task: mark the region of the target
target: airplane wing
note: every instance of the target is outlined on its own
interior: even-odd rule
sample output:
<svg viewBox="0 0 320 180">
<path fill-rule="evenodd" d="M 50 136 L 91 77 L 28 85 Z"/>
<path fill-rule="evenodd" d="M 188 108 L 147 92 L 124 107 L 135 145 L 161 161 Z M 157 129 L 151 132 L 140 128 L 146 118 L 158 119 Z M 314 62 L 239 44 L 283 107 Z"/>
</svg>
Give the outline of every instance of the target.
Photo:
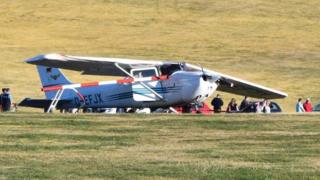
<svg viewBox="0 0 320 180">
<path fill-rule="evenodd" d="M 80 71 L 84 74 L 89 75 L 97 75 L 120 76 L 126 76 L 126 74 L 121 71 L 115 64 L 119 64 L 122 68 L 129 72 L 133 68 L 137 68 L 141 67 L 143 68 L 151 66 L 157 66 L 165 64 L 165 62 L 159 61 L 150 61 L 136 60 L 116 58 L 109 58 L 89 57 L 71 56 L 67 55 L 55 54 L 46 54 L 44 55 L 39 55 L 30 59 L 26 60 L 26 62 L 32 64 L 45 66 L 49 67 L 67 69 L 69 70 Z"/>
<path fill-rule="evenodd" d="M 239 95 L 257 98 L 276 99 L 282 98 L 286 98 L 288 95 L 285 93 L 280 91 L 265 87 L 264 86 L 253 83 L 234 77 L 217 72 L 210 70 L 206 69 L 202 69 L 201 67 L 190 64 L 186 64 L 186 70 L 193 71 L 203 71 L 205 74 L 216 77 L 220 77 L 218 81 L 219 85 L 217 89 L 219 91 L 231 93 Z"/>
<path fill-rule="evenodd" d="M 93 75 L 125 76 L 127 75 L 119 69 L 116 65 L 117 63 L 119 65 L 128 72 L 134 68 L 140 68 L 159 66 L 166 64 L 179 64 L 174 62 L 153 61 L 133 60 L 129 59 L 113 58 L 85 57 L 64 55 L 58 54 L 47 54 L 43 55 L 40 55 L 30 59 L 26 60 L 27 63 L 44 66 L 58 68 L 80 71 L 84 74 Z M 280 98 L 284 98 L 288 96 L 286 93 L 269 88 L 234 77 L 206 69 L 202 69 L 201 67 L 190 64 L 184 64 L 184 69 L 187 71 L 204 71 L 205 74 L 215 77 L 214 79 L 218 79 L 219 84 L 218 89 L 220 91 L 251 97 L 260 98 L 275 99 Z"/>
</svg>

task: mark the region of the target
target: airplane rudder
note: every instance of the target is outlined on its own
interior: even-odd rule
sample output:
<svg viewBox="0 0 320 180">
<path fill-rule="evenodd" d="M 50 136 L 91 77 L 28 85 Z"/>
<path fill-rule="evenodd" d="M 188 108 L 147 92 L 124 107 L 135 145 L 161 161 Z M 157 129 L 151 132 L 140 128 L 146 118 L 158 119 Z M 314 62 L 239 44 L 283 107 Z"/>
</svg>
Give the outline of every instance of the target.
<svg viewBox="0 0 320 180">
<path fill-rule="evenodd" d="M 39 74 L 42 85 L 44 87 L 59 85 L 71 84 L 71 83 L 67 78 L 60 70 L 61 69 L 56 68 L 48 67 L 37 65 L 37 69 Z"/>
</svg>

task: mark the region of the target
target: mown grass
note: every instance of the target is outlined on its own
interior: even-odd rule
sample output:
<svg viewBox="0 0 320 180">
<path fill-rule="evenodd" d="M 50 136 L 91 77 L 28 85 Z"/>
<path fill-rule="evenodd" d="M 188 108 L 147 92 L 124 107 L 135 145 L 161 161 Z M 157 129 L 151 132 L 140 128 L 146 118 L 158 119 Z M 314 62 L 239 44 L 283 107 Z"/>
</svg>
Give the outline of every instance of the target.
<svg viewBox="0 0 320 180">
<path fill-rule="evenodd" d="M 318 8 L 320 4 L 318 0 L 294 0 L 286 1 L 270 0 L 266 1 L 258 0 L 214 0 L 183 0 L 96 0 L 44 1 L 3 0 L 0 5 L 0 86 L 11 86 L 16 102 L 25 97 L 43 97 L 40 87 L 40 82 L 34 67 L 23 63 L 23 60 L 41 53 L 57 52 L 66 54 L 165 60 L 165 59 L 178 60 L 184 59 L 188 62 L 193 63 L 221 72 L 235 76 L 284 91 L 289 94 L 289 99 L 279 101 L 286 111 L 294 111 L 294 105 L 297 98 L 310 96 L 319 98 L 319 65 L 320 12 Z M 75 82 L 110 79 L 107 77 L 80 76 L 79 73 L 67 72 L 68 76 Z M 226 102 L 234 95 L 223 94 Z"/>
<path fill-rule="evenodd" d="M 53 179 L 70 178 L 80 179 L 95 178 L 107 178 L 130 179 L 142 178 L 153 179 L 166 178 L 185 179 L 318 179 L 320 175 L 320 133 L 320 126 L 319 115 L 217 115 L 213 116 L 173 115 L 166 116 L 160 115 L 121 115 L 115 116 L 93 115 L 49 115 L 34 113 L 0 114 L 0 178 L 18 179 L 25 178 Z"/>
</svg>

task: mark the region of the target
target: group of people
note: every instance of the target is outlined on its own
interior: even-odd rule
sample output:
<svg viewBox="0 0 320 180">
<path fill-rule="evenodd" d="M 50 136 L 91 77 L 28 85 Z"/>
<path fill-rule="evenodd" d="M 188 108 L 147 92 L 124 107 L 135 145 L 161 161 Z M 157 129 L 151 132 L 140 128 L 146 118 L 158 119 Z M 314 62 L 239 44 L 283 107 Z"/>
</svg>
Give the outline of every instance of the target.
<svg viewBox="0 0 320 180">
<path fill-rule="evenodd" d="M 249 101 L 247 96 L 245 96 L 240 105 L 239 107 L 238 105 L 235 98 L 232 98 L 230 102 L 229 102 L 225 112 L 228 113 L 247 112 L 253 112 L 250 110 L 251 111 L 247 111 L 247 109 L 248 107 L 253 105 L 254 107 L 254 112 L 259 113 L 271 113 L 271 108 L 270 101 L 268 100 L 264 100 L 260 102 L 260 101 L 253 103 Z M 219 94 L 217 94 L 217 96 L 212 100 L 211 104 L 213 107 L 213 111 L 216 113 L 224 112 L 222 110 L 224 103 Z"/>
<path fill-rule="evenodd" d="M 0 95 L 0 113 L 1 111 L 3 112 L 7 112 L 11 110 L 12 100 L 12 95 L 10 93 L 10 89 L 8 88 L 2 88 L 2 93 Z"/>
<path fill-rule="evenodd" d="M 313 110 L 312 104 L 310 98 L 307 98 L 303 104 L 302 99 L 303 98 L 299 98 L 297 103 L 296 106 L 296 112 L 300 113 L 305 112 L 312 112 Z"/>
</svg>

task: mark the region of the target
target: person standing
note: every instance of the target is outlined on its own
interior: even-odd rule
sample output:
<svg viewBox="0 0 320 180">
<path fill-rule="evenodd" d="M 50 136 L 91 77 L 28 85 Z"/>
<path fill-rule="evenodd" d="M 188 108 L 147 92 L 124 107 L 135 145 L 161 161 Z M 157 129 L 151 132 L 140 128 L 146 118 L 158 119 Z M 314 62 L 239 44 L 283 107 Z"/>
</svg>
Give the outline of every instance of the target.
<svg viewBox="0 0 320 180">
<path fill-rule="evenodd" d="M 0 112 L 4 111 L 3 110 L 3 108 L 2 97 L 5 91 L 5 88 L 2 88 L 2 93 L 0 95 Z"/>
<path fill-rule="evenodd" d="M 219 94 L 217 94 L 217 96 L 212 100 L 211 104 L 213 107 L 214 112 L 216 113 L 220 113 L 221 111 L 221 109 L 224 103 Z"/>
<path fill-rule="evenodd" d="M 299 113 L 305 112 L 304 107 L 302 102 L 302 98 L 299 98 L 297 103 L 296 106 L 296 112 Z"/>
<path fill-rule="evenodd" d="M 306 101 L 303 105 L 305 112 L 312 112 L 313 109 L 312 106 L 310 98 L 306 98 L 308 99 Z"/>
<path fill-rule="evenodd" d="M 256 107 L 256 113 L 261 114 L 259 113 L 263 113 L 264 106 L 264 102 L 262 101 L 259 102 L 259 101 L 254 105 L 256 105 L 255 109 Z"/>
<path fill-rule="evenodd" d="M 271 113 L 270 101 L 269 100 L 265 100 L 264 107 L 264 111 L 263 112 L 267 114 Z"/>
<path fill-rule="evenodd" d="M 2 100 L 2 106 L 3 112 L 7 112 L 10 111 L 11 106 L 11 102 L 12 98 L 10 94 L 10 90 L 9 88 L 5 88 L 1 97 L 3 98 L 1 98 Z"/>
<path fill-rule="evenodd" d="M 230 113 L 235 113 L 239 111 L 238 108 L 238 106 L 237 106 L 235 98 L 232 98 L 229 104 L 228 103 L 227 111 L 225 112 Z"/>
<path fill-rule="evenodd" d="M 6 91 L 8 95 L 9 99 L 9 111 L 10 109 L 12 112 L 13 108 L 15 111 L 15 107 L 13 107 L 13 97 L 11 93 L 10 88 L 7 88 Z"/>
<path fill-rule="evenodd" d="M 239 109 L 241 112 L 245 110 L 245 107 L 246 109 L 249 105 L 248 97 L 246 96 L 245 96 L 240 105 Z"/>
</svg>

